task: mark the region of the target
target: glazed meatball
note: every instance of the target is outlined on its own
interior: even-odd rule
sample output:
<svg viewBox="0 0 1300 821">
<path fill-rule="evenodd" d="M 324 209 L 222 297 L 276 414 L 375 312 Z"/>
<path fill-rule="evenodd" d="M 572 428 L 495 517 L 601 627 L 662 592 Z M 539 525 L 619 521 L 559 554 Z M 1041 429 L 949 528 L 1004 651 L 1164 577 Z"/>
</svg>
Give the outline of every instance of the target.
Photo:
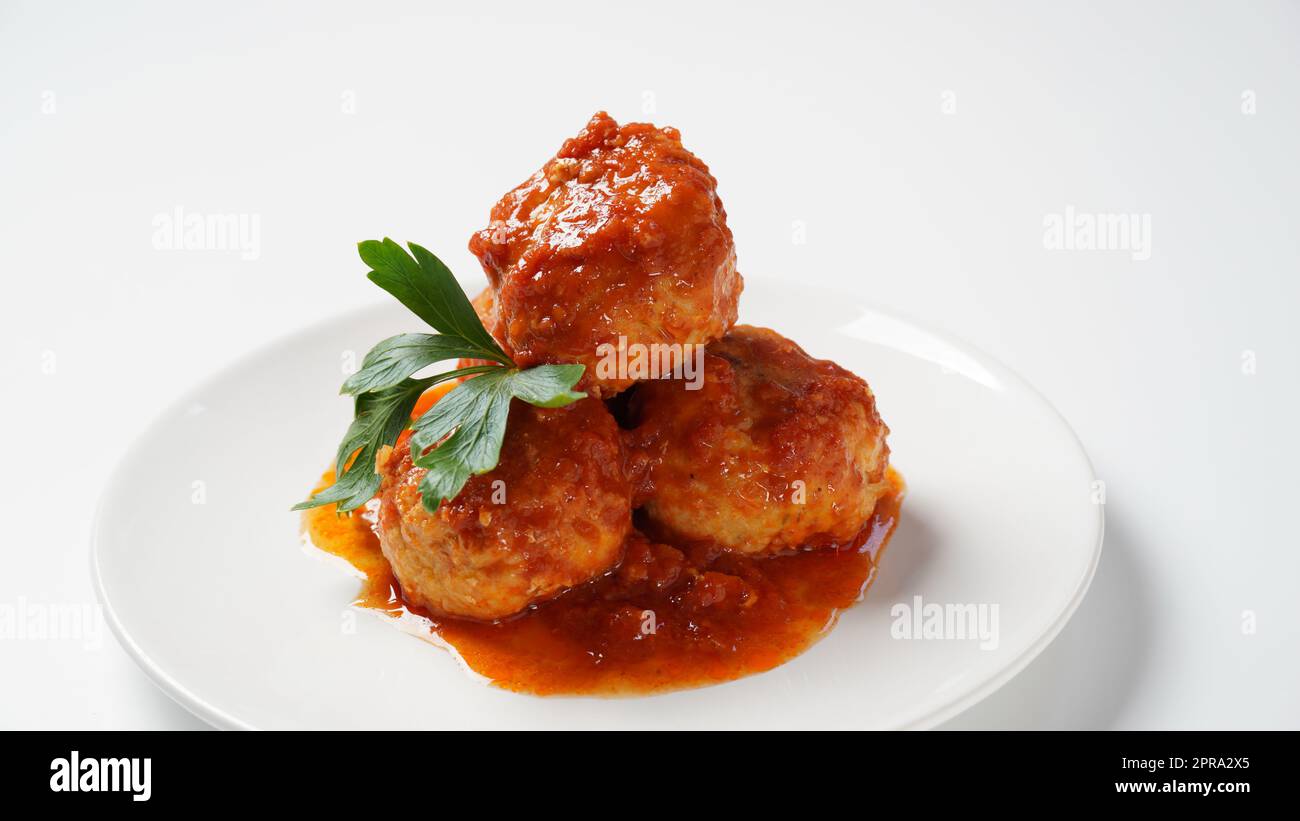
<svg viewBox="0 0 1300 821">
<path fill-rule="evenodd" d="M 501 199 L 492 210 L 490 225 L 473 236 L 469 246 L 486 271 L 495 301 L 492 331 L 523 368 L 542 363 L 580 363 L 588 366 L 581 389 L 606 399 L 631 385 L 635 379 L 613 369 L 597 370 L 603 344 L 706 343 L 722 337 L 735 321 L 742 284 L 727 218 L 708 167 L 682 146 L 677 130 L 638 123 L 621 126 L 601 111 L 532 177 Z"/>
<path fill-rule="evenodd" d="M 435 514 L 424 508 L 418 487 L 426 471 L 413 464 L 408 436 L 380 461 L 382 480 L 378 523 L 381 548 L 408 600 L 434 614 L 482 620 L 502 619 L 609 570 L 620 561 L 623 543 L 631 528 L 630 483 L 624 472 L 624 455 L 616 423 L 600 401 L 588 398 L 559 409 L 541 409 L 516 400 L 512 405 L 499 463 L 492 471 L 472 477 L 456 498 L 443 503 Z"/>
<path fill-rule="evenodd" d="M 773 554 L 801 548 L 848 545 L 868 521 L 878 499 L 886 491 L 887 428 L 877 413 L 872 392 L 863 380 L 832 362 L 810 358 L 798 345 L 767 329 L 737 325 L 730 334 L 707 349 L 699 390 L 687 390 L 690 380 L 661 380 L 642 383 L 630 400 L 629 465 L 636 486 L 634 504 L 641 504 L 654 536 L 672 543 L 710 543 L 729 551 L 747 554 Z"/>
</svg>

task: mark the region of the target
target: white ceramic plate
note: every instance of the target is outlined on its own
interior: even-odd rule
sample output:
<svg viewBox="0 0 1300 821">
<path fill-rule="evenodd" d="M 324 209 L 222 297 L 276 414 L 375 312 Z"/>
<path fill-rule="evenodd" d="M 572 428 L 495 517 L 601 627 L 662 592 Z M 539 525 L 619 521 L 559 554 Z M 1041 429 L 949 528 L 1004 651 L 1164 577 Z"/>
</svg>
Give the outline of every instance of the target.
<svg viewBox="0 0 1300 821">
<path fill-rule="evenodd" d="M 344 350 L 362 354 L 384 336 L 419 329 L 419 321 L 395 304 L 361 310 L 294 335 L 228 368 L 167 411 L 132 448 L 108 486 L 93 530 L 92 574 L 116 636 L 146 672 L 177 701 L 215 726 L 241 728 L 892 728 L 932 726 L 980 700 L 1016 674 L 1057 635 L 1084 596 L 1101 552 L 1103 509 L 1091 501 L 1093 470 L 1073 432 L 1045 400 L 1014 374 L 978 351 L 864 305 L 851 295 L 821 293 L 750 279 L 742 301 L 742 321 L 773 327 L 820 357 L 831 358 L 870 381 L 889 427 L 894 462 L 910 486 L 899 527 L 867 599 L 845 613 L 832 633 L 802 656 L 772 671 L 724 685 L 645 698 L 539 698 L 498 691 L 467 675 L 449 653 L 399 631 L 387 619 L 349 607 L 360 583 L 335 561 L 302 546 L 298 515 L 291 512 L 327 463 L 350 417 L 350 403 L 337 395 Z M 919 595 L 924 604 L 997 607 L 996 647 L 976 639 L 903 639 L 892 628 Z"/>
</svg>

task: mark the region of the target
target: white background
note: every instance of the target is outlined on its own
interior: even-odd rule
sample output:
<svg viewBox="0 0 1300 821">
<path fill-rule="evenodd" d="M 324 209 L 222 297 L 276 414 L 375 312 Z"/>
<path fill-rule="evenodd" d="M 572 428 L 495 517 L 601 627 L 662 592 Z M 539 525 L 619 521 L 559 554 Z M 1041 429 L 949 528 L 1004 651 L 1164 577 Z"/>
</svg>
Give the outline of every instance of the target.
<svg viewBox="0 0 1300 821">
<path fill-rule="evenodd" d="M 608 3 L 490 3 L 480 11 L 426 4 L 0 4 L 0 373 L 6 519 L 0 540 L 0 604 L 93 602 L 86 557 L 92 511 L 110 468 L 163 405 L 225 363 L 301 326 L 380 298 L 355 257 L 354 242 L 387 234 L 434 248 L 468 283 L 480 277 L 465 244 L 496 198 L 528 175 L 600 108 L 620 119 L 675 125 L 718 178 L 745 276 L 834 286 L 977 344 L 1036 384 L 1077 430 L 1107 488 L 1106 550 L 1090 595 L 1057 641 L 1014 681 L 949 727 L 1183 728 L 1300 728 L 1300 539 L 1297 535 L 1300 263 L 1300 6 L 1280 3 L 907 4 Z M 0 727 L 162 728 L 200 726 L 145 679 L 106 632 L 101 642 L 0 640 Z M 1151 215 L 1151 259 L 1125 252 L 1045 249 L 1044 219 L 1066 210 Z M 240 213 L 260 218 L 260 253 L 156 250 L 153 219 L 178 207 L 201 214 Z"/>
</svg>

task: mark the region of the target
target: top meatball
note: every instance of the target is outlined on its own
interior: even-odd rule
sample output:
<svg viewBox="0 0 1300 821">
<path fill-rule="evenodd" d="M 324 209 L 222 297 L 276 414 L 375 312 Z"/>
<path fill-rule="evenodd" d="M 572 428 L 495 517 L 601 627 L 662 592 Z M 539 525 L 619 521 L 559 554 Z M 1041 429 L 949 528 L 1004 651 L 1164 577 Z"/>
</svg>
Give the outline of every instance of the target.
<svg viewBox="0 0 1300 821">
<path fill-rule="evenodd" d="M 868 522 L 879 497 L 887 491 L 888 429 L 877 413 L 872 392 L 863 380 L 830 361 L 812 359 L 798 345 L 767 329 L 741 325 L 706 350 L 703 380 L 698 390 L 688 390 L 683 380 L 645 381 L 630 398 L 630 469 L 637 484 L 633 504 L 642 504 L 654 537 L 677 543 L 711 543 L 731 552 L 758 555 L 804 548 L 848 545 Z"/>
<path fill-rule="evenodd" d="M 469 247 L 482 263 L 495 297 L 494 334 L 523 368 L 542 363 L 580 363 L 588 366 L 580 388 L 605 399 L 632 385 L 634 378 L 596 369 L 606 344 L 707 343 L 723 336 L 735 321 L 742 280 L 737 270 L 733 239 L 708 166 L 683 147 L 677 130 L 644 124 L 619 125 L 602 111 L 531 178 L 503 197 L 492 209 L 490 225 L 472 237 Z"/>
<path fill-rule="evenodd" d="M 378 528 L 381 547 L 407 599 L 434 614 L 486 620 L 506 617 L 610 570 L 621 560 L 623 543 L 631 528 L 630 483 L 624 473 L 624 456 L 616 422 L 601 402 L 589 398 L 561 408 L 544 409 L 513 401 L 498 465 L 487 473 L 472 477 L 455 499 L 445 501 L 434 514 L 424 508 L 418 486 L 427 471 L 414 465 L 407 435 L 380 461 L 381 484 Z"/>
</svg>

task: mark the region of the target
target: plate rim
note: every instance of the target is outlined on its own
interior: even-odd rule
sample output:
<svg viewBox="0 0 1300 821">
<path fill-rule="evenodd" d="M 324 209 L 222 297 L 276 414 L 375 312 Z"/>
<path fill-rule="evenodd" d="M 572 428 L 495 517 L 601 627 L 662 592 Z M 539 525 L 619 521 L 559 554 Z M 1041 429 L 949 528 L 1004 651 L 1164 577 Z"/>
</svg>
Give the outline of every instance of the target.
<svg viewBox="0 0 1300 821">
<path fill-rule="evenodd" d="M 171 675 L 139 646 L 119 618 L 104 583 L 100 559 L 103 525 L 108 499 L 121 480 L 124 469 L 161 421 L 193 403 L 206 386 L 221 379 L 283 342 L 336 324 L 351 317 L 391 309 L 389 303 L 374 301 L 280 333 L 220 366 L 165 405 L 130 441 L 107 476 L 98 498 L 91 523 L 89 566 L 93 590 L 108 626 L 123 649 L 150 681 L 179 705 L 204 722 L 218 729 L 257 730 L 256 726 L 204 700 Z M 1011 662 L 957 698 L 932 711 L 896 724 L 896 730 L 931 729 L 957 716 L 986 699 L 1018 675 L 1056 639 L 1082 603 L 1095 576 L 1104 547 L 1105 519 L 1104 504 L 1097 504 L 1096 530 L 1088 568 L 1049 627 Z M 1097 472 L 1079 435 L 1065 417 L 1034 384 L 982 348 L 892 308 L 859 298 L 850 291 L 805 284 L 802 289 L 853 296 L 861 307 L 900 320 L 957 349 L 963 349 L 996 366 L 1041 404 L 1063 427 L 1094 480 Z M 777 277 L 746 277 L 774 285 L 789 284 Z"/>
<path fill-rule="evenodd" d="M 374 300 L 364 305 L 316 319 L 280 333 L 229 360 L 183 390 L 172 400 L 163 405 L 130 440 L 111 469 L 98 496 L 91 522 L 89 552 L 89 570 L 94 594 L 110 630 L 128 656 L 155 686 L 191 714 L 215 728 L 255 731 L 259 728 L 205 701 L 168 673 L 141 648 L 122 623 L 109 597 L 100 568 L 100 549 L 104 519 L 109 497 L 120 481 L 127 464 L 160 422 L 184 408 L 191 406 L 207 385 L 223 378 L 269 349 L 302 335 L 326 328 L 347 317 L 382 310 L 388 303 Z"/>
<path fill-rule="evenodd" d="M 1104 548 L 1105 526 L 1105 504 L 1093 504 L 1097 511 L 1096 534 L 1088 567 L 1068 601 L 1048 628 L 1018 656 L 1002 669 L 971 689 L 967 694 L 926 715 L 901 723 L 897 729 L 930 729 L 956 717 L 995 693 L 1017 676 L 1055 641 L 1081 605 L 1094 579 Z M 981 358 L 992 363 L 1030 393 L 1063 427 L 1094 480 L 1097 476 L 1096 468 L 1079 434 L 1055 405 L 1038 387 L 1000 359 L 991 355 L 982 348 L 957 335 L 936 329 L 906 313 L 864 301 L 864 307 L 891 316 L 922 330 L 947 344 L 974 352 Z"/>
</svg>

